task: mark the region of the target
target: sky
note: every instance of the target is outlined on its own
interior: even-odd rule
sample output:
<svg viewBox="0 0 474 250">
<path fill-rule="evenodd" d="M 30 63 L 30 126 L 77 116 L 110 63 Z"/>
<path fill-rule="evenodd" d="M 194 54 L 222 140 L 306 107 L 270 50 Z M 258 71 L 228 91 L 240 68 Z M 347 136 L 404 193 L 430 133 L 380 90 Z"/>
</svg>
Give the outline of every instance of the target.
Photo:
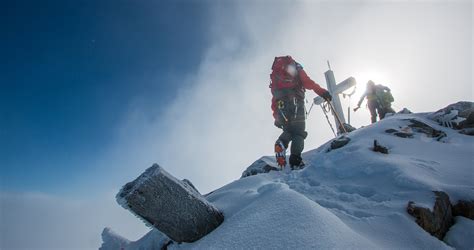
<svg viewBox="0 0 474 250">
<path fill-rule="evenodd" d="M 122 185 L 132 180 L 155 162 L 177 177 L 191 180 L 203 194 L 239 178 L 242 171 L 260 156 L 272 154 L 272 146 L 280 131 L 273 126 L 270 104 L 271 95 L 268 87 L 271 64 L 275 56 L 291 55 L 301 63 L 311 78 L 326 88 L 324 77 L 328 59 L 338 82 L 354 75 L 358 83 L 356 94 L 343 100 L 344 107 L 354 107 L 368 79 L 392 88 L 395 110 L 406 107 L 415 112 L 433 111 L 460 100 L 473 101 L 473 7 L 471 1 L 228 1 L 71 1 L 20 1 L 2 1 L 0 24 L 3 35 L 0 44 L 1 61 L 0 89 L 0 242 L 7 248 L 58 247 L 97 248 L 100 244 L 100 231 L 106 226 L 131 239 L 137 239 L 148 230 L 141 222 L 114 203 L 114 196 Z M 314 107 L 308 118 L 306 150 L 315 148 L 334 137 L 319 107 Z M 364 108 L 351 115 L 352 124 L 358 128 L 370 122 L 368 111 Z M 46 230 L 26 242 L 21 238 L 39 231 L 45 227 L 57 229 Z M 317 95 L 306 92 L 309 103 Z M 70 217 L 76 217 L 71 223 L 81 227 L 70 228 Z"/>
</svg>

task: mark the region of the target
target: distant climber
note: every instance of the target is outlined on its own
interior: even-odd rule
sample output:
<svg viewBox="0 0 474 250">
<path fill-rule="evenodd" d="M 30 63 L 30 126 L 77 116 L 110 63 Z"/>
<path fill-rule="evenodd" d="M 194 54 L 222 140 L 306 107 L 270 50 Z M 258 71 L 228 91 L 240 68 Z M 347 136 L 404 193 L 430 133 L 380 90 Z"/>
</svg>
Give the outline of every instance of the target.
<svg viewBox="0 0 474 250">
<path fill-rule="evenodd" d="M 284 131 L 279 137 L 275 144 L 275 152 L 277 164 L 283 169 L 286 165 L 286 151 L 291 140 L 291 153 L 289 159 L 289 164 L 292 169 L 300 169 L 304 167 L 304 162 L 302 161 L 301 154 L 304 148 L 304 140 L 307 136 L 305 129 L 306 110 L 305 109 L 305 89 L 311 90 L 328 101 L 332 100 L 331 94 L 312 80 L 308 76 L 301 65 L 294 60 L 291 56 L 282 56 L 280 57 L 275 57 L 272 67 L 271 80 L 270 86 L 273 97 L 271 107 L 273 111 L 273 116 L 275 120 L 274 125 Z"/>
<path fill-rule="evenodd" d="M 371 122 L 374 123 L 377 121 L 377 113 L 380 120 L 384 118 L 387 113 L 396 113 L 391 106 L 391 104 L 394 100 L 391 91 L 388 87 L 378 84 L 376 85 L 372 80 L 368 81 L 366 86 L 366 90 L 360 99 L 357 106 L 354 110 L 355 113 L 359 109 L 365 97 L 367 100 L 367 105 L 371 115 Z"/>
</svg>

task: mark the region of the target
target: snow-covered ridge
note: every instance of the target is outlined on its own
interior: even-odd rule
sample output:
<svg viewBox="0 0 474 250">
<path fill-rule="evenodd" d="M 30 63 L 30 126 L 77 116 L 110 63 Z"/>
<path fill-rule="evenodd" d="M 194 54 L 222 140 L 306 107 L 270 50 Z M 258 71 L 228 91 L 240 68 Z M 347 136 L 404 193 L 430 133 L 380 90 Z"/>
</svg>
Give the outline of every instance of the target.
<svg viewBox="0 0 474 250">
<path fill-rule="evenodd" d="M 462 217 L 455 219 L 461 222 L 452 227 L 444 242 L 430 235 L 417 225 L 406 211 L 407 201 L 414 201 L 419 205 L 432 208 L 434 201 L 433 191 L 445 191 L 454 202 L 460 199 L 474 200 L 474 137 L 462 134 L 455 130 L 441 126 L 438 121 L 430 119 L 433 114 L 397 114 L 372 125 L 357 130 L 348 134 L 349 143 L 341 148 L 330 150 L 331 141 L 316 149 L 306 152 L 303 157 L 308 167 L 299 171 L 272 171 L 239 179 L 209 194 L 206 198 L 225 214 L 225 222 L 208 235 L 194 243 L 172 244 L 168 248 L 211 248 L 215 249 L 230 248 L 346 248 L 369 249 L 392 248 L 419 248 L 440 249 L 454 247 L 473 248 L 474 222 Z M 265 157 L 251 166 L 257 173 L 260 166 L 276 166 L 273 157 Z M 427 133 L 410 125 L 415 121 L 427 125 L 438 133 Z M 389 150 L 388 155 L 372 151 L 374 139 Z M 103 250 L 110 242 L 112 237 L 104 237 Z M 405 137 L 396 136 L 393 131 L 399 131 L 409 135 Z M 125 244 L 124 249 L 135 249 L 130 245 Z M 140 240 L 134 243 L 134 247 L 140 245 Z"/>
</svg>

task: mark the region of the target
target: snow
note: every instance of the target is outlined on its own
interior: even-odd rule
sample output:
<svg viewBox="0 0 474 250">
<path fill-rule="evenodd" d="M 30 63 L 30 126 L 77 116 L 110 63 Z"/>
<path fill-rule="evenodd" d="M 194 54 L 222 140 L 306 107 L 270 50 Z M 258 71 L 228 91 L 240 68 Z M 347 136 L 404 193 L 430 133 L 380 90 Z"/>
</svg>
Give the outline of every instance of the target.
<svg viewBox="0 0 474 250">
<path fill-rule="evenodd" d="M 445 237 L 444 240 L 446 242 L 450 245 L 459 250 L 470 249 L 474 249 L 474 221 L 466 218 L 458 216 L 455 219 L 456 222 L 454 226 L 452 226 L 450 230 Z"/>
<path fill-rule="evenodd" d="M 344 147 L 328 151 L 330 142 L 303 155 L 307 168 L 297 171 L 278 171 L 246 177 L 235 181 L 209 194 L 205 197 L 225 214 L 225 220 L 221 226 L 197 242 L 170 246 L 170 248 L 222 249 L 243 248 L 331 248 L 344 249 L 348 248 L 365 249 L 397 248 L 438 249 L 448 249 L 452 247 L 473 249 L 473 220 L 459 218 L 446 237 L 447 244 L 430 235 L 417 225 L 412 217 L 405 212 L 408 201 L 414 201 L 419 205 L 432 208 L 435 200 L 433 191 L 445 191 L 452 200 L 474 200 L 474 137 L 460 134 L 456 131 L 442 126 L 427 118 L 427 114 L 396 114 L 377 123 L 357 130 L 347 135 L 352 140 Z M 414 131 L 414 138 L 401 138 L 384 131 L 388 129 L 403 130 L 407 128 L 413 118 L 447 134 L 440 140 Z M 389 154 L 381 154 L 371 150 L 374 139 L 389 149 Z M 273 158 L 263 157 L 264 163 L 276 165 Z"/>
</svg>

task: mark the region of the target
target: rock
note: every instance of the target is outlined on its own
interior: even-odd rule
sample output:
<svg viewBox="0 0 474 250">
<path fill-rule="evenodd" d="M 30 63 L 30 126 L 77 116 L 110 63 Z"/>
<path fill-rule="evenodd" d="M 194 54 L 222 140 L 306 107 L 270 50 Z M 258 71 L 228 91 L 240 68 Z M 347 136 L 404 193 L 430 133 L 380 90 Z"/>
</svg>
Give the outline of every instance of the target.
<svg viewBox="0 0 474 250">
<path fill-rule="evenodd" d="M 449 228 L 453 225 L 454 221 L 452 213 L 451 204 L 448 196 L 445 192 L 434 191 L 436 198 L 435 204 L 432 212 L 430 209 L 416 206 L 414 202 L 412 201 L 409 202 L 407 208 L 407 212 L 411 215 L 416 218 L 416 223 L 426 231 L 441 240 L 443 239 L 445 235 L 449 230 Z"/>
<path fill-rule="evenodd" d="M 242 174 L 241 178 L 245 178 L 246 177 L 263 173 L 267 173 L 271 171 L 279 171 L 279 168 L 276 167 L 274 162 L 268 157 L 262 157 L 250 165 Z"/>
<path fill-rule="evenodd" d="M 455 129 L 474 128 L 474 103 L 472 102 L 462 101 L 457 103 L 450 105 L 428 116 L 428 118 L 433 120 L 439 123 L 440 125 L 451 128 Z"/>
<path fill-rule="evenodd" d="M 396 136 L 403 138 L 413 138 L 413 133 L 402 132 L 400 131 L 398 132 L 392 133 Z"/>
<path fill-rule="evenodd" d="M 332 150 L 340 148 L 346 145 L 350 142 L 350 138 L 345 136 L 340 136 L 332 141 L 330 145 L 330 150 Z"/>
<path fill-rule="evenodd" d="M 470 201 L 460 200 L 457 204 L 453 206 L 453 216 L 461 216 L 474 220 L 474 201 Z"/>
<path fill-rule="evenodd" d="M 345 123 L 344 122 L 343 126 L 346 132 L 349 133 L 356 130 L 357 129 L 349 124 Z M 340 131 L 342 131 L 344 130 L 340 129 Z M 341 129 L 342 127 L 340 126 Z"/>
<path fill-rule="evenodd" d="M 391 134 L 389 133 L 394 133 L 399 131 L 395 129 L 388 129 L 386 130 L 385 131 L 385 132 Z"/>
<path fill-rule="evenodd" d="M 474 136 L 474 128 L 465 128 L 461 130 L 460 129 L 459 133 L 467 135 Z"/>
<path fill-rule="evenodd" d="M 126 184 L 116 196 L 117 202 L 122 206 L 141 218 L 148 224 L 153 226 L 174 241 L 179 242 L 193 242 L 203 237 L 219 226 L 223 222 L 224 218 L 222 213 L 202 196 L 189 183 L 180 181 L 168 173 L 158 165 L 156 164 L 149 168 L 135 180 Z"/>
<path fill-rule="evenodd" d="M 463 113 L 467 113 L 465 117 L 467 119 L 459 123 L 461 129 L 469 129 L 469 128 L 473 129 L 474 127 L 474 109 L 470 109 L 472 110 L 466 111 Z M 461 112 L 460 116 L 464 115 Z"/>
<path fill-rule="evenodd" d="M 423 122 L 419 121 L 415 119 L 409 119 L 407 120 L 411 123 L 407 126 L 409 127 L 414 131 L 420 133 L 424 133 L 427 137 L 436 138 L 438 142 L 439 141 L 443 138 L 447 136 L 445 132 L 435 129 L 427 124 Z"/>
<path fill-rule="evenodd" d="M 400 114 L 412 114 L 412 113 L 409 109 L 405 108 L 402 109 L 402 110 L 397 113 Z"/>
<path fill-rule="evenodd" d="M 385 147 L 380 145 L 377 140 L 374 140 L 374 144 L 373 151 L 375 152 L 379 152 L 384 154 L 388 154 L 388 148 Z"/>
<path fill-rule="evenodd" d="M 183 179 L 182 182 L 182 183 L 190 188 L 194 189 L 197 193 L 200 193 L 197 189 L 192 183 L 191 181 L 187 179 Z"/>
</svg>

